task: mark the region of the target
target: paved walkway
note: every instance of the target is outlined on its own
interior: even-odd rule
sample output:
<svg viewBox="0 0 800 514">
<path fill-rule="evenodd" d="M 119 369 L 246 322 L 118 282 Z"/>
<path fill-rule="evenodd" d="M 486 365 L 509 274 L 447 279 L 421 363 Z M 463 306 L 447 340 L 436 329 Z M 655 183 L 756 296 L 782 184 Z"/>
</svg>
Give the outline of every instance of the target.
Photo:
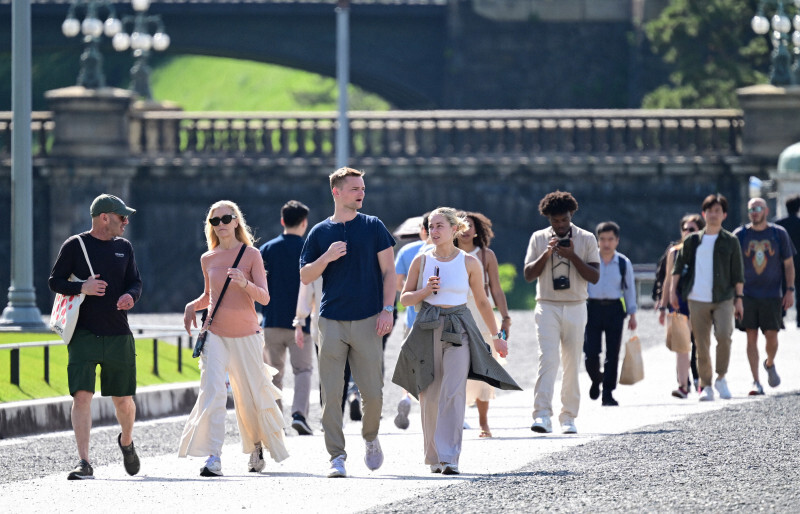
<svg viewBox="0 0 800 514">
<path fill-rule="evenodd" d="M 633 386 L 620 386 L 615 393 L 621 407 L 607 408 L 583 395 L 577 435 L 538 435 L 530 431 L 534 370 L 531 359 L 535 346 L 521 342 L 531 337 L 530 326 L 515 322 L 517 342 L 512 345 L 512 355 L 520 355 L 516 364 L 512 360 L 508 367 L 515 377 L 525 376 L 523 392 L 500 393 L 490 408 L 493 439 L 479 439 L 477 428 L 465 430 L 460 476 L 450 477 L 430 474 L 422 459 L 422 437 L 417 404 L 412 409 L 410 429 L 402 431 L 393 426 L 391 413 L 397 396 L 388 386 L 380 437 L 386 458 L 382 468 L 372 473 L 363 464 L 364 446 L 359 434 L 360 424 L 347 421 L 345 428 L 349 458 L 346 465 L 350 479 L 326 479 L 327 462 L 322 435 L 286 438 L 291 457 L 280 465 L 270 461 L 262 474 L 246 473 L 247 456 L 241 453 L 238 444 L 226 444 L 222 455 L 224 478 L 205 479 L 197 475 L 203 459 L 178 459 L 174 454 L 142 453 L 142 472 L 135 477 L 127 477 L 119 461 L 95 467 L 95 481 L 67 482 L 65 469 L 56 469 L 56 474 L 30 480 L 3 480 L 2 504 L 24 506 L 25 510 L 76 511 L 112 506 L 119 512 L 141 511 L 143 507 L 157 507 L 169 512 L 228 511 L 244 509 L 269 510 L 275 512 L 352 512 L 367 509 L 381 510 L 381 506 L 396 501 L 391 510 L 402 509 L 403 498 L 421 498 L 435 489 L 520 469 L 554 453 L 601 438 L 732 406 L 745 406 L 761 400 L 747 396 L 751 382 L 742 333 L 735 332 L 733 355 L 728 380 L 734 399 L 700 404 L 695 394 L 682 401 L 668 395 L 674 386 L 674 355 L 662 346 L 663 335 L 651 311 L 641 314 L 642 332 L 645 343 L 645 380 Z M 767 395 L 800 390 L 800 377 L 794 371 L 800 368 L 800 348 L 793 318 L 789 329 L 781 334 L 781 344 L 777 362 L 784 383 L 777 389 L 768 388 Z M 34 437 L 0 441 L 0 455 L 23 450 Z M 185 419 L 171 419 L 137 425 L 137 433 L 146 432 L 146 426 L 171 423 L 181 425 Z M 478 426 L 476 409 L 467 410 L 467 421 L 472 428 Z M 581 373 L 582 392 L 588 391 L 588 377 Z M 177 441 L 167 440 L 165 448 L 177 447 Z M 114 432 L 118 429 L 104 428 L 92 432 Z M 557 386 L 554 405 L 558 409 L 559 390 Z M 762 369 L 762 383 L 767 382 Z"/>
</svg>

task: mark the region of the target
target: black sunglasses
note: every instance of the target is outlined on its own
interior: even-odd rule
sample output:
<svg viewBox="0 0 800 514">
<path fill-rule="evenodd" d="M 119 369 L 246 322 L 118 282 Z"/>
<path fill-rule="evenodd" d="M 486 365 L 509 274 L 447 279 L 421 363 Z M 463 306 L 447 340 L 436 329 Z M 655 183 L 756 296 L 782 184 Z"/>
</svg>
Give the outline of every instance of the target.
<svg viewBox="0 0 800 514">
<path fill-rule="evenodd" d="M 226 225 L 232 222 L 232 220 L 238 217 L 235 215 L 226 214 L 221 217 L 215 217 L 208 219 L 209 223 L 213 226 L 217 226 L 221 223 Z"/>
</svg>

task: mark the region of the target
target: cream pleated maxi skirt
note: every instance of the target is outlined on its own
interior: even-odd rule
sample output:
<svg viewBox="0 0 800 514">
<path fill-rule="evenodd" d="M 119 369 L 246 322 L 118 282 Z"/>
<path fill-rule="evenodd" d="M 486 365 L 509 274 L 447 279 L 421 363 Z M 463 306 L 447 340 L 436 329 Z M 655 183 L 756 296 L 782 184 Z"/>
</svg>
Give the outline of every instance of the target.
<svg viewBox="0 0 800 514">
<path fill-rule="evenodd" d="M 239 338 L 221 337 L 209 332 L 204 350 L 199 360 L 201 372 L 200 388 L 197 400 L 184 428 L 179 447 L 179 457 L 216 455 L 220 457 L 224 440 L 227 393 L 225 382 L 227 372 L 233 393 L 236 416 L 241 437 L 243 453 L 248 454 L 255 450 L 255 443 L 260 442 L 275 462 L 281 462 L 289 456 L 285 446 L 283 416 L 275 401 L 281 398 L 281 392 L 272 384 L 272 378 L 278 371 L 262 362 L 263 339 L 261 333 Z"/>
</svg>

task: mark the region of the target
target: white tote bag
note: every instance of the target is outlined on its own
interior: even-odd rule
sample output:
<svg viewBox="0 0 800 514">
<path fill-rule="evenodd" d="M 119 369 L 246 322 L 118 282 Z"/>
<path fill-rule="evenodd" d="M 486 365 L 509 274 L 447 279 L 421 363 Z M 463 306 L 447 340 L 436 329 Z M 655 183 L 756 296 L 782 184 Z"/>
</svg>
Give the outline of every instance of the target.
<svg viewBox="0 0 800 514">
<path fill-rule="evenodd" d="M 78 318 L 80 306 L 86 296 L 83 292 L 77 295 L 64 295 L 57 292 L 54 302 L 50 318 L 49 325 L 51 330 L 59 334 L 64 341 L 69 344 L 75 329 Z M 94 272 L 91 264 L 82 238 L 78 236 L 78 240 L 81 246 L 82 250 L 90 271 L 90 276 L 94 276 Z M 72 282 L 84 282 L 73 274 L 68 279 Z"/>
</svg>

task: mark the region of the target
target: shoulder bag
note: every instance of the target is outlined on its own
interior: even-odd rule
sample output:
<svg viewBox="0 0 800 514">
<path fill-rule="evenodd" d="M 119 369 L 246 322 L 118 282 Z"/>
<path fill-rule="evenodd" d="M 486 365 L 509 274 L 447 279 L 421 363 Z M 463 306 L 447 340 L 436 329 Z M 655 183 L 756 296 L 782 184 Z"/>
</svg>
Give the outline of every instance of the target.
<svg viewBox="0 0 800 514">
<path fill-rule="evenodd" d="M 54 302 L 50 317 L 49 324 L 50 329 L 55 332 L 69 345 L 78 320 L 80 306 L 85 298 L 86 294 L 82 293 L 75 295 L 64 295 L 57 292 Z M 84 243 L 81 237 L 76 236 L 80 244 L 90 272 L 90 277 L 94 277 L 94 272 Z M 85 282 L 85 280 L 80 280 L 72 273 L 68 280 L 71 282 Z"/>
<path fill-rule="evenodd" d="M 193 358 L 198 358 L 201 354 L 207 338 L 208 329 L 212 322 L 215 314 L 232 279 L 228 277 L 225 282 L 212 312 L 211 313 L 197 338 L 197 340 L 193 350 Z M 244 252 L 247 247 L 247 244 L 242 244 L 242 248 L 240 250 L 232 267 L 236 269 Z"/>
</svg>

